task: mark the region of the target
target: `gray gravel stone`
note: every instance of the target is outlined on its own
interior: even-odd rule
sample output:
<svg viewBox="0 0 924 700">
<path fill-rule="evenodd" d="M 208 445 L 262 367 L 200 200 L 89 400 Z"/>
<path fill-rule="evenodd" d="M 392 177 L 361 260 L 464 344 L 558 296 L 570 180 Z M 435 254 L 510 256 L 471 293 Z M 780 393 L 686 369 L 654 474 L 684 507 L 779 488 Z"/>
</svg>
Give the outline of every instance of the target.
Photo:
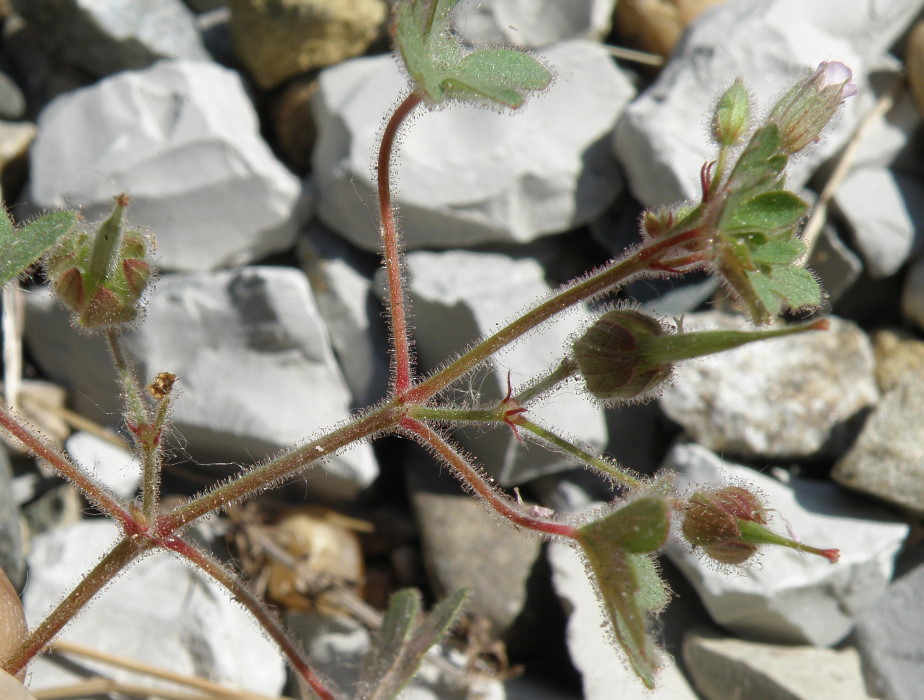
<svg viewBox="0 0 924 700">
<path fill-rule="evenodd" d="M 141 463 L 128 450 L 120 448 L 94 434 L 84 431 L 79 431 L 70 436 L 66 442 L 66 447 L 69 455 L 76 463 L 122 498 L 130 500 L 135 496 L 140 483 Z"/>
<path fill-rule="evenodd" d="M 407 484 L 419 531 L 425 566 L 435 595 L 441 598 L 464 586 L 472 590 L 465 607 L 466 612 L 483 617 L 491 622 L 493 634 L 506 636 L 523 613 L 527 598 L 528 579 L 541 554 L 542 542 L 502 522 L 500 518 L 487 512 L 485 506 L 461 491 L 457 483 L 446 484 L 438 476 L 439 466 L 428 458 L 421 464 L 410 465 Z M 542 631 L 533 629 L 534 635 Z"/>
<path fill-rule="evenodd" d="M 531 48 L 538 48 L 565 40 L 579 38 L 600 39 L 609 32 L 616 0 L 571 0 L 567 3 L 556 0 L 462 0 L 453 10 L 453 26 L 462 38 L 474 44 L 509 45 Z"/>
<path fill-rule="evenodd" d="M 863 270 L 863 264 L 859 257 L 839 238 L 833 226 L 825 225 L 821 232 L 809 258 L 808 267 L 816 276 L 825 294 L 825 303 L 832 304 L 857 281 Z"/>
<path fill-rule="evenodd" d="M 904 329 L 883 329 L 874 334 L 873 341 L 876 363 L 876 372 L 877 382 L 882 392 L 888 392 L 902 384 L 913 381 L 912 377 L 924 377 L 924 342 Z"/>
<path fill-rule="evenodd" d="M 697 689 L 705 700 L 728 700 L 732 698 L 751 698 L 763 700 L 871 700 L 872 696 L 867 693 L 860 666 L 860 659 L 855 649 L 832 650 L 801 646 L 788 647 L 762 644 L 694 632 L 686 636 L 684 644 L 684 658 Z"/>
<path fill-rule="evenodd" d="M 916 180 L 893 172 L 885 168 L 860 168 L 849 173 L 835 193 L 834 200 L 847 222 L 856 245 L 863 258 L 867 270 L 872 277 L 876 278 L 894 275 L 920 245 L 917 234 L 919 223 L 924 217 L 924 186 Z"/>
<path fill-rule="evenodd" d="M 385 396 L 388 386 L 388 335 L 381 302 L 374 296 L 372 278 L 377 265 L 316 221 L 299 238 L 296 250 L 302 269 L 306 272 L 320 311 L 331 337 L 331 341 L 339 363 L 353 396 L 352 406 L 358 408 L 369 406 Z"/>
<path fill-rule="evenodd" d="M 921 631 L 924 627 L 924 610 L 920 602 L 924 593 L 924 566 L 918 565 L 914 570 L 895 582 L 883 593 L 875 604 L 865 611 L 858 622 L 854 637 L 862 658 L 868 681 L 880 696 L 892 700 L 919 700 L 924 682 L 924 645 Z"/>
<path fill-rule="evenodd" d="M 920 375 L 908 374 L 899 384 L 884 395 L 864 425 L 861 433 L 852 447 L 835 466 L 831 475 L 839 484 L 870 494 L 920 515 L 924 514 L 924 394 L 924 386 Z"/>
<path fill-rule="evenodd" d="M 131 224 L 150 228 L 158 240 L 157 263 L 165 269 L 200 270 L 250 262 L 293 245 L 296 237 L 301 193 L 299 182 L 274 156 L 260 134 L 256 112 L 237 73 L 210 63 L 163 61 L 143 71 L 128 71 L 55 99 L 39 116 L 39 134 L 31 151 L 31 177 L 25 200 L 37 208 L 81 207 L 86 219 L 102 218 L 112 209 L 112 197 L 122 191 L 133 197 L 128 216 Z"/>
<path fill-rule="evenodd" d="M 830 329 L 758 342 L 681 365 L 676 372 L 676 381 L 663 391 L 660 402 L 667 415 L 682 426 L 696 441 L 713 450 L 751 457 L 806 457 L 824 451 L 839 454 L 854 435 L 847 427 L 849 420 L 878 399 L 872 349 L 866 334 L 852 323 L 832 317 Z M 701 328 L 748 328 L 741 319 L 712 312 L 684 316 L 684 327 L 690 330 Z"/>
<path fill-rule="evenodd" d="M 169 275 L 161 279 L 148 304 L 145 322 L 124 336 L 126 351 L 136 364 L 140 376 L 149 382 L 159 371 L 171 371 L 180 376 L 172 416 L 187 453 L 200 460 L 253 462 L 347 418 L 350 398 L 305 276 L 300 271 L 282 268 L 254 267 L 225 272 Z M 98 336 L 90 337 L 75 333 L 47 295 L 30 297 L 26 336 L 38 362 L 73 390 L 82 409 L 109 421 L 122 412 L 109 359 Z M 376 477 L 378 470 L 370 445 L 363 443 L 322 463 L 320 470 L 306 474 L 313 496 L 349 499 Z"/>
<path fill-rule="evenodd" d="M 542 56 L 557 71 L 557 80 L 546 94 L 534 96 L 521 114 L 500 115 L 481 107 L 458 105 L 418 116 L 401 141 L 395 176 L 395 196 L 405 244 L 410 248 L 463 246 L 489 242 L 526 242 L 543 235 L 564 231 L 586 223 L 602 213 L 622 190 L 622 179 L 606 140 L 634 89 L 602 47 L 592 42 L 575 40 L 551 46 Z M 380 243 L 376 217 L 369 214 L 374 199 L 370 163 L 383 120 L 407 89 L 406 79 L 391 56 L 352 60 L 322 72 L 314 106 L 319 139 L 312 162 L 320 219 L 362 249 L 377 250 Z"/>
</svg>

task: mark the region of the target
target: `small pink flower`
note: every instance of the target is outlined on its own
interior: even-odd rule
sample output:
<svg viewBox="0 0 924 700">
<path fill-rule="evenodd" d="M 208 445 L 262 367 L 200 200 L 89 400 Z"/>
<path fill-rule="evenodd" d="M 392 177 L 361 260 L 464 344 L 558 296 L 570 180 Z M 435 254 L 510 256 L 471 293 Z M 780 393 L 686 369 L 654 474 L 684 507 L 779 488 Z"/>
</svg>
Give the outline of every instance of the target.
<svg viewBox="0 0 924 700">
<path fill-rule="evenodd" d="M 813 78 L 817 76 L 820 79 L 819 88 L 824 89 L 830 86 L 840 86 L 842 99 L 854 96 L 858 93 L 858 87 L 852 81 L 852 72 L 850 68 L 841 62 L 834 61 L 820 63 Z"/>
<path fill-rule="evenodd" d="M 821 132 L 827 125 L 845 99 L 857 94 L 858 88 L 852 81 L 852 70 L 843 63 L 833 61 L 820 63 L 815 72 L 789 90 L 772 109 L 767 122 L 776 124 L 779 129 L 783 153 L 792 154 L 817 141 Z"/>
</svg>

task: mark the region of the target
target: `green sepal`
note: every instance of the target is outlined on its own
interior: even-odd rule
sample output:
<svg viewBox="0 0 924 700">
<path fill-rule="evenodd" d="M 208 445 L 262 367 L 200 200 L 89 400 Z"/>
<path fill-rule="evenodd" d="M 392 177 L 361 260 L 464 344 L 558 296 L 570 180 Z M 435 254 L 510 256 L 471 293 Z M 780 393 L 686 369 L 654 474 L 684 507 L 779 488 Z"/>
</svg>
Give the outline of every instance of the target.
<svg viewBox="0 0 924 700">
<path fill-rule="evenodd" d="M 487 102 L 516 109 L 524 103 L 529 92 L 546 88 L 551 81 L 551 73 L 540 63 L 526 54 L 507 48 L 489 48 L 467 53 L 450 30 L 450 12 L 458 0 L 409 0 L 398 4 L 395 13 L 394 37 L 399 52 L 418 91 L 435 105 L 449 99 Z"/>
<path fill-rule="evenodd" d="M 15 230 L 5 208 L 0 207 L 0 261 L 0 285 L 10 282 L 34 263 L 72 230 L 77 225 L 78 219 L 74 212 L 67 211 L 51 212 Z"/>
<path fill-rule="evenodd" d="M 759 129 L 754 133 L 748 145 L 741 154 L 729 178 L 728 187 L 733 192 L 748 192 L 752 194 L 763 190 L 778 189 L 782 179 L 782 174 L 788 162 L 788 156 L 780 152 L 780 134 L 776 125 L 770 124 Z"/>
</svg>

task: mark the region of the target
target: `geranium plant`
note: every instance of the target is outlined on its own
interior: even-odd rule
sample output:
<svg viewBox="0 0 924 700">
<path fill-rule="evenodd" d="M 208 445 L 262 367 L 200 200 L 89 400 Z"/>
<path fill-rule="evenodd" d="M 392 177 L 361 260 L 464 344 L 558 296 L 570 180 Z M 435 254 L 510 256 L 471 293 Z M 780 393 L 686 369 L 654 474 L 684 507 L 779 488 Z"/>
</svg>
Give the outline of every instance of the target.
<svg viewBox="0 0 924 700">
<path fill-rule="evenodd" d="M 707 488 L 681 495 L 670 473 L 643 479 L 561 436 L 535 414 L 538 399 L 570 381 L 606 404 L 645 399 L 669 378 L 677 362 L 768 338 L 826 328 L 824 319 L 751 331 L 682 332 L 654 317 L 626 307 L 612 307 L 574 337 L 554 368 L 511 389 L 503 400 L 474 407 L 454 403 L 448 391 L 502 349 L 569 308 L 608 296 L 633 279 L 705 270 L 720 279 L 756 326 L 766 325 L 782 311 L 815 309 L 823 297 L 814 277 L 802 265 L 805 249 L 798 232 L 808 204 L 784 185 L 789 157 L 814 142 L 843 100 L 855 92 L 849 68 L 828 62 L 797 82 L 760 123 L 753 119 L 748 91 L 737 81 L 720 98 L 711 122 L 718 157 L 702 167 L 700 201 L 645 213 L 637 246 L 561 288 L 427 377 L 415 370 L 413 341 L 406 318 L 401 242 L 390 188 L 397 133 L 410 113 L 450 102 L 475 102 L 514 110 L 553 81 L 548 68 L 528 55 L 508 48 L 466 49 L 452 34 L 448 15 L 456 0 L 407 0 L 396 4 L 393 26 L 394 43 L 411 79 L 410 91 L 386 123 L 378 155 L 378 189 L 391 336 L 391 383 L 387 398 L 346 423 L 174 506 L 161 505 L 159 478 L 175 377 L 166 368 L 145 387 L 121 348 L 119 325 L 133 318 L 151 276 L 146 237 L 125 227 L 126 195 L 117 196 L 113 214 L 94 231 L 69 213 L 52 214 L 17 230 L 0 214 L 0 273 L 7 282 L 58 242 L 45 261 L 49 281 L 82 327 L 106 335 L 126 400 L 125 421 L 143 465 L 141 497 L 128 503 L 118 498 L 7 409 L 0 409 L 0 425 L 79 488 L 96 507 L 120 526 L 123 537 L 36 628 L 4 650 L 3 669 L 18 675 L 118 572 L 151 550 L 167 550 L 205 571 L 244 604 L 276 643 L 302 681 L 319 699 L 395 697 L 413 674 L 426 651 L 452 622 L 465 599 L 464 593 L 453 594 L 424 617 L 414 592 L 395 593 L 356 688 L 338 689 L 322 678 L 249 586 L 185 535 L 194 522 L 305 470 L 331 454 L 377 436 L 396 433 L 423 446 L 485 506 L 513 526 L 573 545 L 586 563 L 614 638 L 644 685 L 654 687 L 661 656 L 649 631 L 650 618 L 668 599 L 653 558 L 669 536 L 674 517 L 684 538 L 719 562 L 740 564 L 765 544 L 788 546 L 837 561 L 837 550 L 813 548 L 777 534 L 766 525 L 769 506 L 744 486 Z M 614 484 L 614 500 L 590 513 L 572 516 L 525 503 L 500 489 L 453 441 L 452 427 L 471 423 L 511 431 L 603 474 Z"/>
</svg>

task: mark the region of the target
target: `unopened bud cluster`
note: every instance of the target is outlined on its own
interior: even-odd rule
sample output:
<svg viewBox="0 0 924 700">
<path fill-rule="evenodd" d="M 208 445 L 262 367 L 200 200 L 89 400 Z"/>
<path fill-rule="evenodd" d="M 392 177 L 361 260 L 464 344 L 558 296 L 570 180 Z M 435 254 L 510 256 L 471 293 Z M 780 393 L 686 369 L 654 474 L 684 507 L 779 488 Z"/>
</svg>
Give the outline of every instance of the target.
<svg viewBox="0 0 924 700">
<path fill-rule="evenodd" d="M 148 243 L 140 230 L 124 230 L 123 213 L 130 199 L 125 195 L 119 195 L 111 215 L 93 232 L 81 230 L 72 234 L 47 258 L 46 271 L 56 294 L 78 317 L 79 325 L 91 329 L 134 320 L 138 311 L 138 302 L 150 279 L 151 269 L 147 261 Z"/>
</svg>

